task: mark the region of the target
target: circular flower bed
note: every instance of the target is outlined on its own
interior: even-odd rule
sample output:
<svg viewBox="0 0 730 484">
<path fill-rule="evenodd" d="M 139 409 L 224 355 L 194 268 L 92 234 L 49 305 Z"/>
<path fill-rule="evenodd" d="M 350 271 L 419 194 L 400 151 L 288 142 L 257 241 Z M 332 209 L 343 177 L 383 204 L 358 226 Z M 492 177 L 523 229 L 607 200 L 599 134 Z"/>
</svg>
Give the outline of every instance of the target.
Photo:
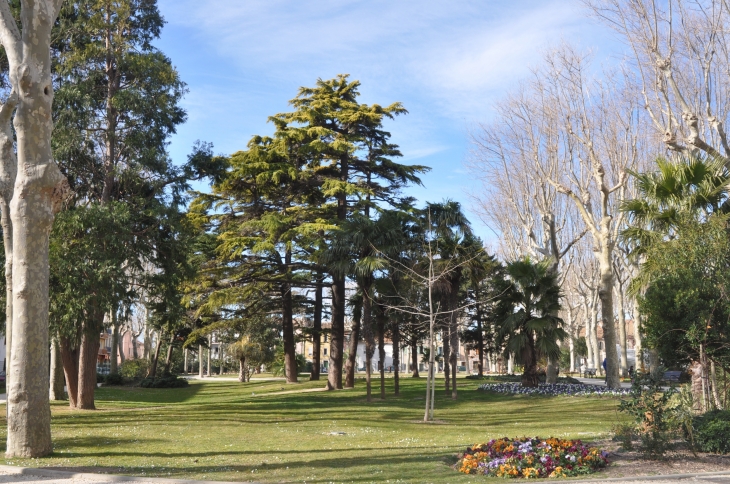
<svg viewBox="0 0 730 484">
<path fill-rule="evenodd" d="M 562 383 L 552 384 L 540 384 L 536 387 L 524 387 L 519 383 L 486 383 L 479 386 L 479 390 L 501 393 L 513 394 L 544 395 L 554 396 L 561 395 L 579 396 L 590 395 L 620 396 L 629 394 L 631 389 L 610 389 L 604 386 L 595 385 Z"/>
<path fill-rule="evenodd" d="M 589 474 L 608 465 L 607 452 L 585 445 L 579 440 L 573 440 L 528 438 L 516 439 L 502 438 L 468 448 L 460 457 L 454 468 L 464 473 L 506 478 L 550 478 L 569 477 Z"/>
</svg>

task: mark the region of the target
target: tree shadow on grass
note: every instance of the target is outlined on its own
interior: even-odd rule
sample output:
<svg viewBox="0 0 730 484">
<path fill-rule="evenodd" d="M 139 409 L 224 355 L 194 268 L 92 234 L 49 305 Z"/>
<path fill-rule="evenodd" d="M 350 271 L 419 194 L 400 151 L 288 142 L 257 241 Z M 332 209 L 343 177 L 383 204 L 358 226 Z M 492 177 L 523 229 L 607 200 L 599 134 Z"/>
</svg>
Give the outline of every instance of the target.
<svg viewBox="0 0 730 484">
<path fill-rule="evenodd" d="M 217 479 L 230 479 L 232 474 L 239 474 L 241 478 L 276 479 L 277 482 L 292 482 L 301 480 L 302 471 L 308 470 L 323 474 L 317 478 L 307 478 L 306 482 L 328 482 L 342 480 L 333 473 L 347 472 L 347 482 L 371 482 L 389 478 L 397 478 L 402 481 L 421 480 L 424 476 L 424 462 L 441 467 L 446 472 L 454 472 L 454 478 L 459 475 L 448 467 L 454 459 L 451 454 L 437 453 L 426 455 L 402 448 L 400 453 L 387 452 L 394 448 L 381 448 L 379 449 L 357 449 L 370 452 L 370 455 L 361 455 L 356 458 L 319 458 L 308 460 L 287 460 L 280 462 L 260 462 L 248 465 L 195 465 L 193 461 L 190 466 L 173 466 L 157 465 L 153 468 L 140 466 L 93 466 L 53 467 L 53 469 L 76 472 L 107 473 L 151 477 L 175 477 L 179 478 L 204 475 L 208 478 Z M 183 455 L 179 457 L 202 457 L 210 455 L 221 455 L 217 453 L 202 453 L 190 455 Z M 388 469 L 388 475 L 384 474 L 376 477 L 373 473 L 374 469 Z M 291 478 L 285 475 L 291 473 Z"/>
</svg>

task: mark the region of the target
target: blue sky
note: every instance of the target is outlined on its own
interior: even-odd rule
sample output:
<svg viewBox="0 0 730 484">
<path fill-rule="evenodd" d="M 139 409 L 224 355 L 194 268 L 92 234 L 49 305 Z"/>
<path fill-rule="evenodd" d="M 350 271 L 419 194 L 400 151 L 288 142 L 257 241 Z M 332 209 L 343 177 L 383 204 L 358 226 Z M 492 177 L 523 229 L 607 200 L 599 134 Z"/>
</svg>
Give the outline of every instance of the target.
<svg viewBox="0 0 730 484">
<path fill-rule="evenodd" d="M 157 45 L 175 64 L 190 89 L 183 103 L 189 119 L 173 138 L 169 149 L 174 160 L 184 161 L 195 139 L 214 143 L 216 153 L 228 154 L 244 148 L 252 134 L 269 134 L 274 129 L 265 121 L 269 115 L 289 110 L 287 103 L 301 86 L 313 86 L 318 77 L 327 79 L 344 72 L 361 81 L 361 102 L 385 104 L 400 100 L 410 113 L 386 125 L 404 155 L 401 162 L 423 164 L 433 168 L 423 179 L 425 186 L 408 189 L 420 202 L 455 198 L 470 212 L 470 194 L 479 189 L 463 168 L 470 148 L 469 134 L 479 122 L 489 122 L 493 104 L 539 64 L 542 51 L 563 41 L 573 42 L 603 58 L 617 50 L 608 31 L 588 18 L 578 0 L 460 0 L 447 1 L 417 0 L 336 0 L 159 0 L 159 8 L 168 22 Z M 486 241 L 493 236 L 473 212 L 469 213 L 476 230 Z"/>
</svg>

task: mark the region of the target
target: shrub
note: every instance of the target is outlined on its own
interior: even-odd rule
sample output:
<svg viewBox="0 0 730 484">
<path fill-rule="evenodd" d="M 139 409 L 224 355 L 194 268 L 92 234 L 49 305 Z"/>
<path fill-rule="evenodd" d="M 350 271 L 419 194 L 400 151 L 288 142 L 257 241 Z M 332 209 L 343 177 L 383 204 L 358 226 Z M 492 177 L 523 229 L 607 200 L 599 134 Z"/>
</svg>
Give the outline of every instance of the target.
<svg viewBox="0 0 730 484">
<path fill-rule="evenodd" d="M 699 451 L 724 454 L 730 453 L 730 411 L 724 410 L 715 410 L 693 418 L 694 442 Z"/>
<path fill-rule="evenodd" d="M 661 387 L 663 372 L 659 371 L 654 374 L 637 373 L 632 383 L 632 387 L 628 399 L 622 399 L 619 406 L 619 411 L 629 413 L 634 419 L 634 429 L 641 439 L 640 449 L 647 458 L 661 458 L 670 447 L 670 430 L 672 419 L 673 409 L 669 403 L 674 390 L 664 391 Z"/>
<path fill-rule="evenodd" d="M 97 372 L 96 377 L 96 382 L 99 383 L 104 383 L 106 378 L 106 375 Z"/>
<path fill-rule="evenodd" d="M 179 378 L 174 375 L 170 375 L 157 378 L 146 378 L 140 381 L 140 386 L 144 388 L 178 388 L 187 387 L 189 384 L 187 380 Z"/>
<path fill-rule="evenodd" d="M 123 378 L 130 380 L 138 380 L 143 378 L 146 376 L 148 369 L 148 363 L 146 359 L 128 359 L 120 366 L 120 373 Z"/>
<path fill-rule="evenodd" d="M 120 373 L 111 373 L 108 375 L 106 375 L 105 382 L 108 385 L 123 385 L 124 383 L 124 379 Z"/>
</svg>

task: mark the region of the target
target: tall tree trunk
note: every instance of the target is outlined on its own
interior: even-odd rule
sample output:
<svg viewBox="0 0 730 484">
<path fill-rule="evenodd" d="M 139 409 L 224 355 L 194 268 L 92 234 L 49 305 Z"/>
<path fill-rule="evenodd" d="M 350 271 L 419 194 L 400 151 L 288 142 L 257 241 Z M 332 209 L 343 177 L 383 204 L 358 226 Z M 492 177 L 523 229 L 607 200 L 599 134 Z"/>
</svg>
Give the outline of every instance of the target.
<svg viewBox="0 0 730 484">
<path fill-rule="evenodd" d="M 111 342 L 110 367 L 110 374 L 114 374 L 118 373 L 118 365 L 117 361 L 118 357 L 119 333 L 119 327 L 117 319 L 117 312 L 113 309 L 111 312 L 112 335 Z"/>
<path fill-rule="evenodd" d="M 621 350 L 620 361 L 620 373 L 622 377 L 628 377 L 627 340 L 626 322 L 624 306 L 624 293 L 622 285 L 620 283 L 617 288 L 617 292 L 618 298 L 617 302 L 618 316 L 619 342 Z"/>
<path fill-rule="evenodd" d="M 219 359 L 219 375 L 223 376 L 224 370 L 224 344 L 221 342 L 219 342 L 218 361 Z"/>
<path fill-rule="evenodd" d="M 447 323 L 442 331 L 443 364 L 444 375 L 445 391 L 447 396 L 451 394 L 450 379 L 450 324 Z"/>
<path fill-rule="evenodd" d="M 282 326 L 284 353 L 285 374 L 287 383 L 296 383 L 298 371 L 296 361 L 296 351 L 294 337 L 293 314 L 293 304 L 291 287 L 287 282 L 281 285 L 282 309 Z M 287 250 L 287 260 L 290 260 L 291 255 Z"/>
<path fill-rule="evenodd" d="M 722 411 L 723 407 L 722 402 L 719 395 L 717 379 L 715 361 L 710 359 L 710 379 L 712 390 L 712 394 L 715 408 Z"/>
<path fill-rule="evenodd" d="M 457 375 L 459 359 L 459 346 L 458 323 L 459 290 L 461 278 L 459 270 L 456 271 L 457 276 L 451 281 L 451 285 L 449 297 L 450 315 L 450 359 L 452 374 L 452 399 L 456 400 L 458 395 L 457 392 Z"/>
<path fill-rule="evenodd" d="M 118 349 L 119 359 L 121 364 L 124 364 L 126 358 L 125 357 L 123 344 L 125 335 L 129 331 L 125 331 L 121 333 L 120 332 L 120 337 L 118 339 Z"/>
<path fill-rule="evenodd" d="M 203 345 L 199 343 L 198 355 L 198 359 L 199 367 L 198 371 L 199 375 L 198 374 L 199 378 L 203 378 L 204 374 L 203 369 L 204 369 L 203 358 Z"/>
<path fill-rule="evenodd" d="M 378 366 L 380 374 L 380 396 L 381 400 L 385 400 L 385 341 L 384 343 L 385 335 L 385 323 L 386 317 L 381 307 L 376 316 L 377 329 L 378 335 L 378 347 L 379 361 Z"/>
<path fill-rule="evenodd" d="M 162 343 L 161 337 L 162 339 L 162 332 L 160 332 L 157 339 L 157 343 L 148 374 L 148 378 L 156 378 L 156 373 L 158 365 L 159 357 L 161 351 Z"/>
<path fill-rule="evenodd" d="M 343 356 L 344 344 L 345 299 L 345 275 L 333 274 L 332 295 L 332 320 L 330 344 L 329 370 L 327 387 L 329 390 L 342 389 Z"/>
<path fill-rule="evenodd" d="M 393 348 L 393 363 L 394 393 L 395 397 L 399 395 L 399 383 L 400 361 L 400 328 L 398 316 L 396 316 L 391 327 Z"/>
<path fill-rule="evenodd" d="M 77 408 L 78 387 L 79 365 L 79 349 L 73 347 L 70 341 L 65 338 L 60 338 L 60 345 L 61 360 L 63 365 L 67 391 L 69 399 L 69 406 L 73 409 Z"/>
<path fill-rule="evenodd" d="M 188 348 L 185 348 L 184 351 L 184 361 L 183 374 L 187 374 L 188 372 Z"/>
<path fill-rule="evenodd" d="M 212 375 L 211 368 L 211 362 L 212 340 L 212 334 L 208 334 L 208 338 L 207 359 L 206 376 L 210 377 Z"/>
<path fill-rule="evenodd" d="M 312 342 L 313 346 L 312 365 L 312 371 L 310 375 L 310 380 L 316 381 L 320 380 L 321 356 L 322 318 L 323 304 L 323 292 L 324 274 L 318 271 L 316 280 L 317 284 L 315 291 L 315 301 L 313 319 Z"/>
<path fill-rule="evenodd" d="M 608 388 L 620 388 L 619 363 L 619 359 L 616 347 L 617 338 L 615 332 L 614 312 L 613 303 L 614 275 L 612 263 L 612 255 L 613 243 L 610 239 L 609 231 L 603 230 L 604 237 L 599 254 L 600 281 L 599 288 L 599 296 L 601 303 L 601 315 L 606 353 L 607 372 L 606 379 L 606 384 Z M 602 224 L 611 223 L 603 220 Z"/>
<path fill-rule="evenodd" d="M 411 356 L 412 374 L 412 378 L 420 378 L 419 372 L 418 359 L 418 349 L 417 344 L 414 339 L 411 345 Z"/>
<path fill-rule="evenodd" d="M 6 457 L 40 457 L 52 452 L 49 395 L 49 360 L 47 352 L 50 343 L 48 330 L 49 298 L 49 236 L 54 217 L 60 208 L 69 186 L 53 160 L 51 150 L 53 86 L 51 74 L 50 42 L 51 31 L 61 6 L 61 1 L 38 0 L 34 2 L 23 1 L 20 16 L 22 27 L 21 34 L 7 4 L 0 8 L 0 38 L 8 58 L 10 83 L 18 100 L 14 120 L 16 134 L 17 166 L 13 195 L 9 208 L 12 232 L 12 317 L 7 386 L 7 434 Z"/>
<path fill-rule="evenodd" d="M 641 332 L 641 315 L 640 315 L 638 298 L 634 298 L 634 309 L 633 313 L 634 335 L 635 363 L 636 369 L 639 370 L 644 371 L 644 363 L 642 343 Z"/>
<path fill-rule="evenodd" d="M 476 306 L 477 340 L 478 368 L 478 376 L 483 378 L 484 374 L 483 362 L 484 360 L 484 336 L 482 326 L 482 321 L 481 306 L 477 301 Z M 475 291 L 475 295 L 478 302 L 479 296 L 478 285 Z"/>
<path fill-rule="evenodd" d="M 238 381 L 241 382 L 246 382 L 245 367 L 245 362 L 246 358 L 244 357 L 240 357 L 239 360 L 239 370 Z"/>
<path fill-rule="evenodd" d="M 362 315 L 358 318 L 354 318 L 352 326 L 348 349 L 348 356 L 345 368 L 345 388 L 354 388 L 355 384 L 355 377 L 357 352 L 360 336 Z"/>
<path fill-rule="evenodd" d="M 365 342 L 365 356 L 366 378 L 366 396 L 367 402 L 372 402 L 372 359 L 375 349 L 375 341 L 373 332 L 372 315 L 372 300 L 370 296 L 370 287 L 363 288 L 362 325 L 362 330 Z"/>
<path fill-rule="evenodd" d="M 58 342 L 57 338 L 53 338 L 50 349 L 51 353 L 50 367 L 50 374 L 49 399 L 53 401 L 59 401 L 66 400 L 64 389 L 64 371 Z"/>
<path fill-rule="evenodd" d="M 527 344 L 523 351 L 523 359 L 524 369 L 520 384 L 525 387 L 538 387 L 539 381 L 537 371 L 537 363 L 534 336 L 530 333 L 527 337 Z"/>
<path fill-rule="evenodd" d="M 14 146 L 14 138 L 11 123 L 11 117 L 18 101 L 17 92 L 12 92 L 8 99 L 0 108 L 0 222 L 2 226 L 5 262 L 6 302 L 5 341 L 6 354 L 5 358 L 6 388 L 11 387 L 9 365 L 11 358 L 12 343 L 13 299 L 12 289 L 13 253 L 12 247 L 13 239 L 12 225 L 10 215 L 10 204 L 13 197 L 14 185 L 17 173 L 17 159 Z"/>
<path fill-rule="evenodd" d="M 163 375 L 169 375 L 171 366 L 173 350 L 173 346 L 175 335 L 171 334 L 169 342 L 165 362 Z"/>
<path fill-rule="evenodd" d="M 94 328 L 90 328 L 87 330 L 83 331 L 81 341 L 79 352 L 78 395 L 75 408 L 85 410 L 95 410 L 94 397 L 97 384 L 97 363 L 100 344 L 99 332 L 92 332 Z M 103 320 L 103 313 L 101 317 Z"/>
</svg>

